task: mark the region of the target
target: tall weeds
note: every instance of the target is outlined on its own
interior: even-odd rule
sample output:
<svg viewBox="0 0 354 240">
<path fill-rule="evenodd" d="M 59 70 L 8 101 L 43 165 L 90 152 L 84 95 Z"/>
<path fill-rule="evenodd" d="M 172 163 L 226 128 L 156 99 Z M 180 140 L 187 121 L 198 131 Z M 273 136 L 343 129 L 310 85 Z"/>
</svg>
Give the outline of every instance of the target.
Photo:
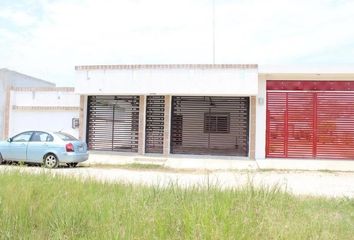
<svg viewBox="0 0 354 240">
<path fill-rule="evenodd" d="M 167 187 L 145 187 L 136 185 L 101 183 L 91 180 L 77 180 L 69 178 L 44 174 L 30 175 L 18 172 L 6 172 L 0 174 L 0 239 L 351 239 L 354 235 L 354 199 L 336 199 L 295 197 L 283 192 L 276 187 L 268 188 L 257 188 L 251 183 L 241 189 L 221 189 L 211 183 L 206 187 L 193 186 L 187 189 L 178 187 L 177 183 L 172 183 Z"/>
</svg>

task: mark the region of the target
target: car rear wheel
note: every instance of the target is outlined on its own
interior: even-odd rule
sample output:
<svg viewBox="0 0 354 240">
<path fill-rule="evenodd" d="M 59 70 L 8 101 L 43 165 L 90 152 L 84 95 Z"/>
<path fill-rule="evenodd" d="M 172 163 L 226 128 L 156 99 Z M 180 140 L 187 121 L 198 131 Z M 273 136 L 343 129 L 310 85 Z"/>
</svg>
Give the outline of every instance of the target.
<svg viewBox="0 0 354 240">
<path fill-rule="evenodd" d="M 77 166 L 79 164 L 75 162 L 73 163 L 67 163 L 67 166 L 71 168 L 73 168 Z"/>
<path fill-rule="evenodd" d="M 44 166 L 47 168 L 56 168 L 59 164 L 58 158 L 53 154 L 47 154 L 44 158 Z"/>
</svg>

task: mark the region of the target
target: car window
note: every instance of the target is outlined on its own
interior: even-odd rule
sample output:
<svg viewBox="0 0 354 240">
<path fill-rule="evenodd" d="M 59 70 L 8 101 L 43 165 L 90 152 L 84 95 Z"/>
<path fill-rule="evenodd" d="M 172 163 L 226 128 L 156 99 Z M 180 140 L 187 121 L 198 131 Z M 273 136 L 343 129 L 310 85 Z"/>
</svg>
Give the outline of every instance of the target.
<svg viewBox="0 0 354 240">
<path fill-rule="evenodd" d="M 12 142 L 28 142 L 31 137 L 31 136 L 33 132 L 23 132 L 25 133 L 21 133 L 17 135 L 12 138 Z"/>
<path fill-rule="evenodd" d="M 32 136 L 30 141 L 33 142 L 49 142 L 53 141 L 53 136 L 52 136 L 49 134 L 45 132 L 34 132 L 34 134 Z"/>
<path fill-rule="evenodd" d="M 56 135 L 64 141 L 76 141 L 79 140 L 69 134 L 61 132 L 55 132 L 54 134 Z"/>
</svg>

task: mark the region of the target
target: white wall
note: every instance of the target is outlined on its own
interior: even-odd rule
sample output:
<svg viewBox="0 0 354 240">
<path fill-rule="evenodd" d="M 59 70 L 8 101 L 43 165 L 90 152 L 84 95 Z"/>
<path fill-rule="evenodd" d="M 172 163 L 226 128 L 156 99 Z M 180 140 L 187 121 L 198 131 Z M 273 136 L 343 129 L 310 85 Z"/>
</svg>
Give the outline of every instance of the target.
<svg viewBox="0 0 354 240">
<path fill-rule="evenodd" d="M 209 69 L 197 68 L 140 68 L 124 69 L 100 69 L 76 70 L 76 82 L 75 91 L 80 94 L 87 95 L 113 94 L 116 95 L 144 95 L 148 94 L 169 95 L 199 95 L 204 96 L 208 95 L 213 96 L 223 95 L 242 96 L 255 96 L 258 92 L 258 73 L 256 68 L 213 68 Z"/>
<path fill-rule="evenodd" d="M 79 137 L 79 128 L 72 129 L 72 118 L 79 118 L 80 96 L 74 93 L 73 90 L 69 90 L 61 88 L 50 88 L 42 89 L 38 88 L 32 89 L 16 89 L 10 91 L 9 137 L 17 133 L 28 130 L 64 131 L 69 133 L 76 137 Z"/>
<path fill-rule="evenodd" d="M 266 137 L 266 80 L 264 77 L 260 77 L 258 82 L 259 90 L 256 103 L 256 132 L 255 153 L 255 157 L 257 160 L 261 159 L 265 159 Z"/>
<path fill-rule="evenodd" d="M 1 75 L 1 70 L 0 72 L 0 137 L 2 137 L 4 133 L 4 124 L 6 108 L 7 90 L 8 86 L 6 81 L 3 81 Z"/>
<path fill-rule="evenodd" d="M 14 71 L 7 69 L 3 68 L 5 69 L 0 69 L 0 80 L 6 82 L 7 85 L 11 87 L 53 87 L 57 86 L 54 83 L 46 81 L 33 77 Z"/>
<path fill-rule="evenodd" d="M 12 94 L 12 105 L 19 106 L 54 106 L 69 107 L 73 106 L 77 107 L 79 106 L 80 96 L 73 92 L 51 91 L 40 91 L 15 91 L 15 94 Z"/>
<path fill-rule="evenodd" d="M 77 111 L 25 111 L 21 111 L 13 110 L 11 113 L 10 123 L 9 130 L 9 136 L 12 136 L 20 132 L 28 130 L 33 130 L 56 131 L 62 131 L 71 134 L 76 137 L 80 136 L 79 135 L 78 128 L 72 130 L 72 118 L 79 118 L 79 112 Z"/>
<path fill-rule="evenodd" d="M 17 72 L 6 69 L 0 69 L 0 138 L 6 135 L 7 117 L 7 111 L 8 105 L 7 92 L 9 88 L 14 87 L 55 87 L 55 84 L 28 76 Z"/>
</svg>

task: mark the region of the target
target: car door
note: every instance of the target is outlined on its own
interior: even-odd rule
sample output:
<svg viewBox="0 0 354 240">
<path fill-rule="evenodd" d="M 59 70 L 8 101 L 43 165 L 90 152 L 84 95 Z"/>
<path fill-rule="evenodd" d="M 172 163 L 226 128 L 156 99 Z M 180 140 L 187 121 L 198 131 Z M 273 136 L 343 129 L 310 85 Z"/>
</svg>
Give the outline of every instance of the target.
<svg viewBox="0 0 354 240">
<path fill-rule="evenodd" d="M 53 136 L 48 133 L 44 132 L 37 131 L 35 132 L 34 132 L 28 144 L 27 151 L 27 161 L 30 162 L 42 162 L 43 160 L 43 156 L 47 153 L 51 143 L 53 142 Z"/>
<path fill-rule="evenodd" d="M 27 146 L 30 139 L 33 133 L 33 131 L 27 131 L 29 132 L 24 132 L 17 135 L 11 138 L 10 138 L 7 150 L 4 154 L 3 157 L 4 159 L 14 161 L 27 161 L 26 152 L 27 154 Z"/>
</svg>

